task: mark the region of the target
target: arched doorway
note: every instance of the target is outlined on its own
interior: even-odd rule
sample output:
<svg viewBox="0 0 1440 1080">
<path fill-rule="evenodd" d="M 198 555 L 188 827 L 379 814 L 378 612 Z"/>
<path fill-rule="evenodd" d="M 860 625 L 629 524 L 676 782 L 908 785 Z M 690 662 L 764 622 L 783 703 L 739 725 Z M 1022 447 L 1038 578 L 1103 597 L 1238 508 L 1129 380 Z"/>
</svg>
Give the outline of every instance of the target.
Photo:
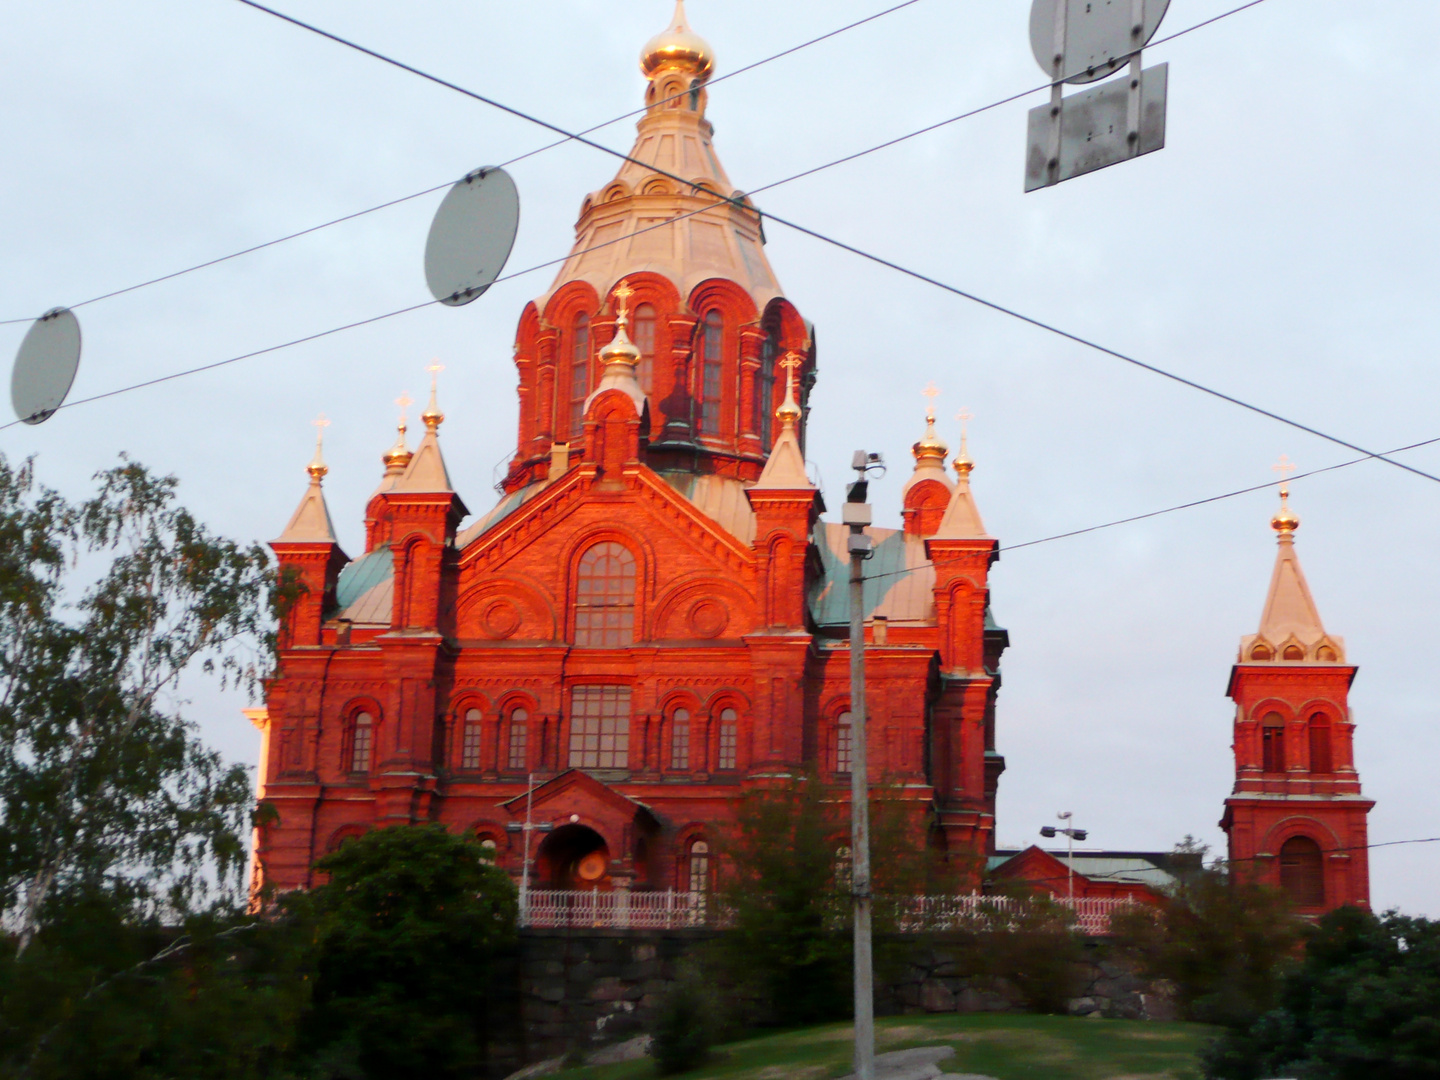
<svg viewBox="0 0 1440 1080">
<path fill-rule="evenodd" d="M 1318 843 L 1307 836 L 1295 836 L 1285 841 L 1280 850 L 1280 887 L 1297 908 L 1320 908 L 1325 906 L 1325 894 L 1322 851 Z"/>
<path fill-rule="evenodd" d="M 594 830 L 581 824 L 567 824 L 551 832 L 540 846 L 537 857 L 537 876 L 547 889 L 610 889 L 609 863 L 610 853 L 604 839 Z"/>
</svg>

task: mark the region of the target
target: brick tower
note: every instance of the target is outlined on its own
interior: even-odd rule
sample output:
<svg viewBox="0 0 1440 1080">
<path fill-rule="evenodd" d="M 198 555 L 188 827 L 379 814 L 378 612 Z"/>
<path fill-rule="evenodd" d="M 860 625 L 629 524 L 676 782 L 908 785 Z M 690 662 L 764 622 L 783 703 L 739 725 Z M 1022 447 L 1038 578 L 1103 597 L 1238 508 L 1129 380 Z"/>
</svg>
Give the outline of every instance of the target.
<svg viewBox="0 0 1440 1080">
<path fill-rule="evenodd" d="M 1294 535 L 1300 521 L 1288 506 L 1288 489 L 1281 487 L 1281 508 L 1272 520 L 1279 549 L 1259 631 L 1243 639 L 1227 692 L 1237 705 L 1234 726 L 1235 783 L 1220 826 L 1227 832 L 1230 859 L 1240 873 L 1252 869 L 1262 881 L 1285 891 L 1298 911 L 1313 916 L 1346 904 L 1369 907 L 1367 815 L 1374 803 L 1363 796 L 1353 757 L 1353 723 L 1346 696 L 1358 668 L 1347 663 L 1342 639 L 1326 634 L 1295 552 Z"/>
</svg>

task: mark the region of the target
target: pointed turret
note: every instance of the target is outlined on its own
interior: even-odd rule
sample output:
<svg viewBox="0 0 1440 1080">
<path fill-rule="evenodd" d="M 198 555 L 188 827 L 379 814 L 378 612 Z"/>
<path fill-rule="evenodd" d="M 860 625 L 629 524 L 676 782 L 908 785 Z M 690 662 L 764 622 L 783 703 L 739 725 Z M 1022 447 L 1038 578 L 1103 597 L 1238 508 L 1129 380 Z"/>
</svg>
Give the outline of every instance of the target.
<svg viewBox="0 0 1440 1080">
<path fill-rule="evenodd" d="M 815 490 L 807 475 L 804 458 L 799 442 L 797 430 L 802 411 L 795 399 L 795 371 L 804 362 L 800 354 L 791 352 L 781 363 L 786 371 L 786 398 L 774 413 L 782 426 L 761 475 L 751 491 L 778 490 L 792 491 Z"/>
<path fill-rule="evenodd" d="M 321 645 L 321 625 L 325 612 L 333 606 L 335 589 L 340 570 L 349 559 L 339 547 L 322 488 L 322 481 L 329 471 L 323 457 L 323 430 L 330 423 L 323 416 L 316 420 L 317 438 L 314 457 L 307 467 L 311 483 L 281 536 L 271 543 L 283 577 L 299 586 L 301 591 L 291 606 L 282 629 L 283 648 Z"/>
<path fill-rule="evenodd" d="M 627 395 L 634 404 L 637 414 L 643 416 L 646 410 L 647 398 L 637 378 L 637 369 L 642 353 L 629 337 L 627 328 L 630 316 L 627 304 L 634 292 L 623 279 L 614 291 L 617 310 L 616 333 L 610 342 L 600 350 L 599 357 L 602 367 L 602 375 L 598 385 L 585 401 L 583 412 L 588 415 L 592 403 L 602 394 L 610 390 L 618 390 Z"/>
<path fill-rule="evenodd" d="M 381 456 L 384 469 L 381 481 L 374 494 L 390 490 L 409 464 L 414 455 L 409 449 L 407 443 L 407 418 L 404 410 L 413 403 L 408 395 L 403 395 L 395 401 L 402 408 L 397 425 L 397 435 L 395 444 Z"/>
<path fill-rule="evenodd" d="M 974 465 L 968 454 L 968 434 L 963 427 L 960 449 L 953 463 L 957 479 L 944 515 L 932 539 L 941 540 L 980 539 L 991 539 L 986 531 L 968 482 Z M 968 421 L 968 414 L 962 414 L 962 420 Z"/>
<path fill-rule="evenodd" d="M 437 363 L 429 366 L 432 377 L 430 398 L 422 418 L 426 428 L 426 433 L 401 474 L 395 481 L 391 490 L 395 492 L 422 493 L 449 493 L 454 491 L 438 441 L 438 431 L 445 418 L 437 404 L 437 383 L 439 371 L 444 367 Z"/>
<path fill-rule="evenodd" d="M 276 542 L 285 543 L 335 543 L 337 539 L 322 488 L 322 480 L 328 473 L 328 468 L 323 459 L 323 429 L 329 422 L 322 417 L 317 423 L 317 439 L 314 457 L 307 467 L 310 482 L 306 492 L 288 524 Z"/>
<path fill-rule="evenodd" d="M 1301 522 L 1288 505 L 1288 487 L 1281 486 L 1281 507 L 1270 522 L 1277 535 L 1278 552 L 1258 631 L 1242 639 L 1240 654 L 1242 661 L 1305 661 L 1331 663 L 1344 662 L 1342 640 L 1327 635 L 1295 550 L 1294 536 Z"/>
</svg>

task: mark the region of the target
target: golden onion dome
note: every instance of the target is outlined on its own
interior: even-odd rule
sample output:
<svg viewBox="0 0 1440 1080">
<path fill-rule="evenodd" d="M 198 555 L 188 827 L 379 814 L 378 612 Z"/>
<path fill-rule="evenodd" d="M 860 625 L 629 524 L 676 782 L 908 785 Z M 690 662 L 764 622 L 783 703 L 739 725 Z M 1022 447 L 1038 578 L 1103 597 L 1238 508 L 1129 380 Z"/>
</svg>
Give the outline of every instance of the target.
<svg viewBox="0 0 1440 1080">
<path fill-rule="evenodd" d="M 636 345 L 630 339 L 626 330 L 626 319 L 622 317 L 617 323 L 616 333 L 613 339 L 600 350 L 599 357 L 602 363 L 606 365 L 617 362 L 623 362 L 638 366 L 642 354 Z"/>
<path fill-rule="evenodd" d="M 974 467 L 974 462 L 968 455 L 962 442 L 962 447 L 960 452 L 953 461 L 953 467 L 960 479 L 967 480 Z"/>
<path fill-rule="evenodd" d="M 641 51 L 640 64 L 643 74 L 653 81 L 662 71 L 675 70 L 690 74 L 704 82 L 714 71 L 714 53 L 708 42 L 690 29 L 685 15 L 684 0 L 677 0 L 674 16 L 669 27 L 649 40 Z"/>
<path fill-rule="evenodd" d="M 1282 488 L 1280 492 L 1281 498 L 1281 507 L 1271 521 L 1272 528 L 1278 533 L 1283 534 L 1292 533 L 1299 527 L 1300 521 L 1298 517 L 1288 505 L 1288 488 Z"/>
<path fill-rule="evenodd" d="M 926 418 L 927 425 L 925 435 L 917 442 L 913 444 L 912 451 L 918 466 L 927 460 L 933 459 L 941 462 L 943 468 L 943 461 L 948 453 L 948 446 L 935 434 L 935 418 L 931 415 Z"/>
<path fill-rule="evenodd" d="M 393 470 L 399 471 L 407 467 L 413 455 L 406 446 L 406 435 L 407 427 L 403 420 L 398 424 L 398 431 L 396 443 L 382 455 L 382 461 L 386 468 L 387 472 Z"/>
</svg>

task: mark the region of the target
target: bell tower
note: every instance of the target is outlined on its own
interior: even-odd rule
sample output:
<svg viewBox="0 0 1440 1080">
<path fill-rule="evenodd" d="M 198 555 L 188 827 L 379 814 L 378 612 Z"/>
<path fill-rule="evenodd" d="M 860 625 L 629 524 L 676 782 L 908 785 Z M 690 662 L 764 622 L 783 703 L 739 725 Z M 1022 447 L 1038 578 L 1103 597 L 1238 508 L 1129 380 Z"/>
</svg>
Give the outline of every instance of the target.
<svg viewBox="0 0 1440 1080">
<path fill-rule="evenodd" d="M 1367 814 L 1375 803 L 1363 796 L 1353 757 L 1353 720 L 1346 699 L 1357 668 L 1347 662 L 1342 639 L 1326 634 L 1297 556 L 1293 539 L 1300 522 L 1288 505 L 1288 488 L 1281 486 L 1281 507 L 1272 520 L 1279 549 L 1258 633 L 1243 638 L 1226 693 L 1236 702 L 1233 741 L 1235 783 L 1220 824 L 1227 834 L 1230 860 L 1238 873 L 1252 872 L 1262 881 L 1285 892 L 1298 912 L 1313 916 L 1346 904 L 1369 907 Z"/>
</svg>

